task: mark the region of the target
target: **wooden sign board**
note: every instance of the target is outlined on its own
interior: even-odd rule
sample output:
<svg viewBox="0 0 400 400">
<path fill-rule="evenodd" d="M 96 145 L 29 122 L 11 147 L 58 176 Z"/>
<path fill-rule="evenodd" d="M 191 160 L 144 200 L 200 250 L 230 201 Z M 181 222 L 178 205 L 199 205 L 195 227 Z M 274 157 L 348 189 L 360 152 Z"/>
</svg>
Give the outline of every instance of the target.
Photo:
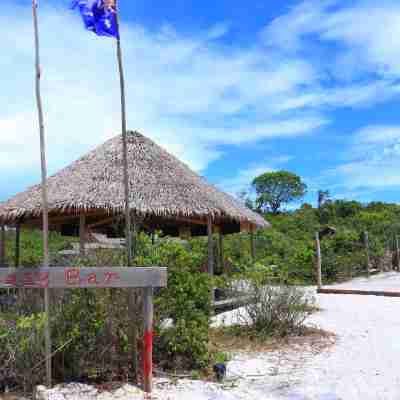
<svg viewBox="0 0 400 400">
<path fill-rule="evenodd" d="M 87 267 L 83 268 L 75 267 L 50 267 L 48 268 L 36 268 L 32 269 L 22 268 L 0 268 L 0 288 L 35 288 L 39 289 L 50 288 L 145 288 L 163 287 L 167 286 L 167 269 L 155 267 L 144 268 L 132 267 Z"/>
<path fill-rule="evenodd" d="M 33 288 L 37 289 L 58 288 L 68 289 L 83 288 L 143 288 L 144 328 L 143 371 L 144 392 L 152 393 L 152 365 L 153 343 L 153 288 L 167 286 L 167 269 L 158 267 L 139 268 L 135 267 L 57 267 L 32 269 L 24 268 L 0 268 L 0 288 Z M 51 359 L 51 347 L 46 353 L 46 358 Z M 51 382 L 51 368 L 48 368 L 48 382 Z M 47 334 L 50 336 L 50 330 Z"/>
</svg>

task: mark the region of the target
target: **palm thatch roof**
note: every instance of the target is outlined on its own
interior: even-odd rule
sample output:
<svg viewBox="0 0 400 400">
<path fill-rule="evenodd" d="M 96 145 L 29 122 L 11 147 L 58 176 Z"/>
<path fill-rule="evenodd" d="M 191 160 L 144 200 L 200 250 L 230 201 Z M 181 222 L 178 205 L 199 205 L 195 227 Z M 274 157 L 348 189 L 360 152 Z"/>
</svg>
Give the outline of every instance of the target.
<svg viewBox="0 0 400 400">
<path fill-rule="evenodd" d="M 149 139 L 137 132 L 128 132 L 128 155 L 130 187 L 130 208 L 138 214 L 146 218 L 192 221 L 206 221 L 210 215 L 215 224 L 235 223 L 248 225 L 253 228 L 262 228 L 270 226 L 261 216 L 253 212 L 229 195 L 222 192 L 192 171 L 183 163 Z M 122 157 L 122 136 L 120 135 L 109 140 L 48 179 L 48 190 L 50 219 L 59 216 L 76 216 L 83 213 L 87 215 L 114 215 L 123 213 L 124 205 L 124 195 Z M 0 205 L 0 219 L 4 224 L 39 219 L 42 213 L 41 198 L 41 186 L 37 184 Z"/>
</svg>

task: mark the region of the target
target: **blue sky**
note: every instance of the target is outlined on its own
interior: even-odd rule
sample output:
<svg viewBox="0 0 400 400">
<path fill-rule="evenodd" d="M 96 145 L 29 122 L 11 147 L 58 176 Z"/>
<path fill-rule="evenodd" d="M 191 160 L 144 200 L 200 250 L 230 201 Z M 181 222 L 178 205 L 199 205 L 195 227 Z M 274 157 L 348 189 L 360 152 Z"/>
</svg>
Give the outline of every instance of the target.
<svg viewBox="0 0 400 400">
<path fill-rule="evenodd" d="M 395 0 L 368 1 L 325 0 L 272 2 L 253 0 L 245 2 L 196 0 L 154 1 L 121 1 L 122 35 L 127 82 L 128 126 L 149 136 L 214 183 L 234 194 L 246 188 L 255 176 L 268 170 L 287 169 L 300 174 L 310 187 L 307 201 L 315 201 L 317 189 L 329 190 L 334 197 L 365 201 L 380 200 L 397 202 L 400 197 L 400 47 L 400 4 Z M 97 37 L 83 30 L 79 17 L 68 9 L 69 0 L 41 0 L 39 12 L 42 47 L 43 76 L 49 172 L 53 173 L 120 131 L 119 96 L 114 42 L 110 39 Z M 3 78 L 0 104 L 0 201 L 40 180 L 39 147 L 33 88 L 33 58 L 31 8 L 28 0 L 2 0 L 0 22 L 4 29 L 0 70 Z"/>
</svg>

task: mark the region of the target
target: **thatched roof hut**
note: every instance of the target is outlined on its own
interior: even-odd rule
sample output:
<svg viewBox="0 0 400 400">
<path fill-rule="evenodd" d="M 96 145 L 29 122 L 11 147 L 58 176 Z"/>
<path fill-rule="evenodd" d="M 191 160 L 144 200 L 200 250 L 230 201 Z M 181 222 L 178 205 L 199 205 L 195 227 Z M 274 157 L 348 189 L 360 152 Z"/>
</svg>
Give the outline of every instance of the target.
<svg viewBox="0 0 400 400">
<path fill-rule="evenodd" d="M 250 231 L 270 226 L 263 218 L 250 210 L 228 194 L 222 192 L 192 171 L 183 163 L 149 139 L 136 132 L 129 132 L 128 137 L 128 155 L 130 187 L 130 208 L 142 220 L 144 225 L 151 229 L 161 229 L 171 234 L 177 234 L 180 228 L 184 227 L 191 230 L 193 234 L 207 234 L 207 221 L 211 218 L 214 226 L 218 226 L 223 233 L 232 233 L 244 230 Z M 114 216 L 123 214 L 124 206 L 124 195 L 122 157 L 122 137 L 117 135 L 48 179 L 49 217 L 51 229 L 62 230 L 63 225 L 79 225 L 79 216 L 84 215 L 89 226 L 99 226 L 109 223 Z M 37 184 L 0 205 L 0 222 L 4 224 L 40 225 L 42 209 L 41 202 L 41 186 Z"/>
</svg>

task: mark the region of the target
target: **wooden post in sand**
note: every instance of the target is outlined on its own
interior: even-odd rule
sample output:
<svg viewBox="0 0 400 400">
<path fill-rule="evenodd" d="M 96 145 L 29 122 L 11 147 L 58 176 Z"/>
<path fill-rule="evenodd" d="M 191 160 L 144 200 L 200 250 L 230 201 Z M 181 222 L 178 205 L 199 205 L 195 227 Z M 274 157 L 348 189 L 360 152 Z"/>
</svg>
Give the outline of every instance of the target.
<svg viewBox="0 0 400 400">
<path fill-rule="evenodd" d="M 152 375 L 153 377 L 152 368 L 153 346 L 153 316 L 154 312 L 153 309 L 153 287 L 144 288 L 143 305 L 144 331 L 143 348 L 143 388 L 145 393 L 151 393 L 153 384 L 152 383 Z"/>
<path fill-rule="evenodd" d="M 35 56 L 35 86 L 36 102 L 38 114 L 40 144 L 41 166 L 41 176 L 42 180 L 41 185 L 42 205 L 42 220 L 43 242 L 43 267 L 49 267 L 49 257 L 48 234 L 49 227 L 48 220 L 48 206 L 47 183 L 47 174 L 46 151 L 43 109 L 41 95 L 41 74 L 40 55 L 39 34 L 37 10 L 37 0 L 32 0 L 32 9 L 34 32 Z M 46 317 L 44 329 L 45 337 L 46 382 L 50 388 L 52 384 L 52 362 L 51 358 L 52 348 L 50 332 L 50 295 L 48 287 L 44 288 L 44 309 Z"/>
<path fill-rule="evenodd" d="M 366 230 L 364 233 L 364 240 L 365 250 L 367 269 L 367 276 L 369 279 L 370 275 L 370 263 L 369 246 L 369 240 L 368 233 Z"/>
<path fill-rule="evenodd" d="M 319 232 L 316 232 L 315 238 L 316 242 L 316 267 L 317 281 L 317 285 L 318 289 L 321 289 L 322 285 L 322 263 L 321 254 L 320 241 Z"/>
</svg>

